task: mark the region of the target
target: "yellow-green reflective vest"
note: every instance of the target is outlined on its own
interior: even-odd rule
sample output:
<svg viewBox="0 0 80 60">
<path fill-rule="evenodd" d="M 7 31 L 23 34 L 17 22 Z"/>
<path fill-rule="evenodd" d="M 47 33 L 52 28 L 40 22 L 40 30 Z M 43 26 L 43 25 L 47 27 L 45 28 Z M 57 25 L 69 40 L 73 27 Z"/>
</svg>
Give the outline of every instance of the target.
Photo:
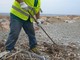
<svg viewBox="0 0 80 60">
<path fill-rule="evenodd" d="M 13 4 L 11 9 L 11 13 L 20 18 L 23 20 L 27 20 L 29 16 L 29 13 L 21 8 L 19 3 L 15 0 Z M 40 11 L 40 0 L 38 0 L 37 6 L 35 8 L 34 4 L 35 0 L 22 0 L 29 6 L 29 10 L 32 15 L 34 15 Z M 33 20 L 34 19 L 30 18 L 30 21 L 33 22 Z"/>
</svg>

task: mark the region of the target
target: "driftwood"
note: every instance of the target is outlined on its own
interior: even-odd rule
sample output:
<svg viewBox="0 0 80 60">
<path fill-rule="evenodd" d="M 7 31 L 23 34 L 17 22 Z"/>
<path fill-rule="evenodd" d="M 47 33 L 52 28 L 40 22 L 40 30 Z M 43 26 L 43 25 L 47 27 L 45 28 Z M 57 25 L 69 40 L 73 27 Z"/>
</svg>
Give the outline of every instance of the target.
<svg viewBox="0 0 80 60">
<path fill-rule="evenodd" d="M 28 54 L 29 57 L 27 59 L 33 60 L 34 59 L 35 60 L 37 58 L 41 60 L 45 60 L 45 57 L 40 55 L 38 55 L 34 53 L 27 51 L 26 52 L 25 50 L 15 47 L 19 50 L 15 52 L 10 54 L 11 55 L 7 56 L 8 54 L 1 58 L 4 60 L 8 60 L 12 58 L 12 57 L 17 55 L 19 53 L 24 53 Z M 18 57 L 13 58 L 16 59 Z M 25 56 L 25 58 L 26 58 L 26 57 Z M 33 58 L 34 57 L 36 58 Z"/>
<path fill-rule="evenodd" d="M 15 55 L 21 52 L 23 50 L 21 50 L 17 51 L 16 53 L 14 53 L 11 55 L 7 57 L 6 58 L 6 59 L 10 58 Z"/>
</svg>

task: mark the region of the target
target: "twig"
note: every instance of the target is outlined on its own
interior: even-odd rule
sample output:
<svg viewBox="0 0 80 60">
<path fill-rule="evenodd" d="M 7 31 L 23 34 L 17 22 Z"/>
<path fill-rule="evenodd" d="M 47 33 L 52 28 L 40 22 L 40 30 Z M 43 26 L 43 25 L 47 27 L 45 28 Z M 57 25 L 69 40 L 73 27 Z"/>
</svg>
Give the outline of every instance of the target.
<svg viewBox="0 0 80 60">
<path fill-rule="evenodd" d="M 5 58 L 7 59 L 21 52 L 23 50 L 19 50 L 21 51 L 16 51 L 18 52 L 14 53 L 8 57 Z"/>
</svg>

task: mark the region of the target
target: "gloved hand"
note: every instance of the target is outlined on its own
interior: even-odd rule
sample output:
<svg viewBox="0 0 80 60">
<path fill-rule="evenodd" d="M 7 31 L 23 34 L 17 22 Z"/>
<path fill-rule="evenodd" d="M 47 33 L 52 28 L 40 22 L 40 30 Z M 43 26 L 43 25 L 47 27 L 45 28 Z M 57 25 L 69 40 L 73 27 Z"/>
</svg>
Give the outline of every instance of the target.
<svg viewBox="0 0 80 60">
<path fill-rule="evenodd" d="M 44 20 L 42 19 L 37 19 L 38 24 L 43 24 L 44 22 Z"/>
<path fill-rule="evenodd" d="M 29 9 L 28 6 L 25 2 L 21 2 L 20 5 L 22 9 L 28 10 Z"/>
</svg>

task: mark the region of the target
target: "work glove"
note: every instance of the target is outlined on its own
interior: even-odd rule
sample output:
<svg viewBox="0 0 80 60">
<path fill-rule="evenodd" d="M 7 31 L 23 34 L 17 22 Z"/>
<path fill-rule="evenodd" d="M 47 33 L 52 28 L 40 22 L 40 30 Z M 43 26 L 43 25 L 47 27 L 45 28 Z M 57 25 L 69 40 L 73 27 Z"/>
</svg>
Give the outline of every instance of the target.
<svg viewBox="0 0 80 60">
<path fill-rule="evenodd" d="M 42 19 L 37 19 L 38 24 L 43 24 L 44 22 L 44 20 Z"/>
<path fill-rule="evenodd" d="M 22 9 L 28 10 L 29 9 L 28 6 L 25 2 L 21 2 L 20 5 Z"/>
</svg>

